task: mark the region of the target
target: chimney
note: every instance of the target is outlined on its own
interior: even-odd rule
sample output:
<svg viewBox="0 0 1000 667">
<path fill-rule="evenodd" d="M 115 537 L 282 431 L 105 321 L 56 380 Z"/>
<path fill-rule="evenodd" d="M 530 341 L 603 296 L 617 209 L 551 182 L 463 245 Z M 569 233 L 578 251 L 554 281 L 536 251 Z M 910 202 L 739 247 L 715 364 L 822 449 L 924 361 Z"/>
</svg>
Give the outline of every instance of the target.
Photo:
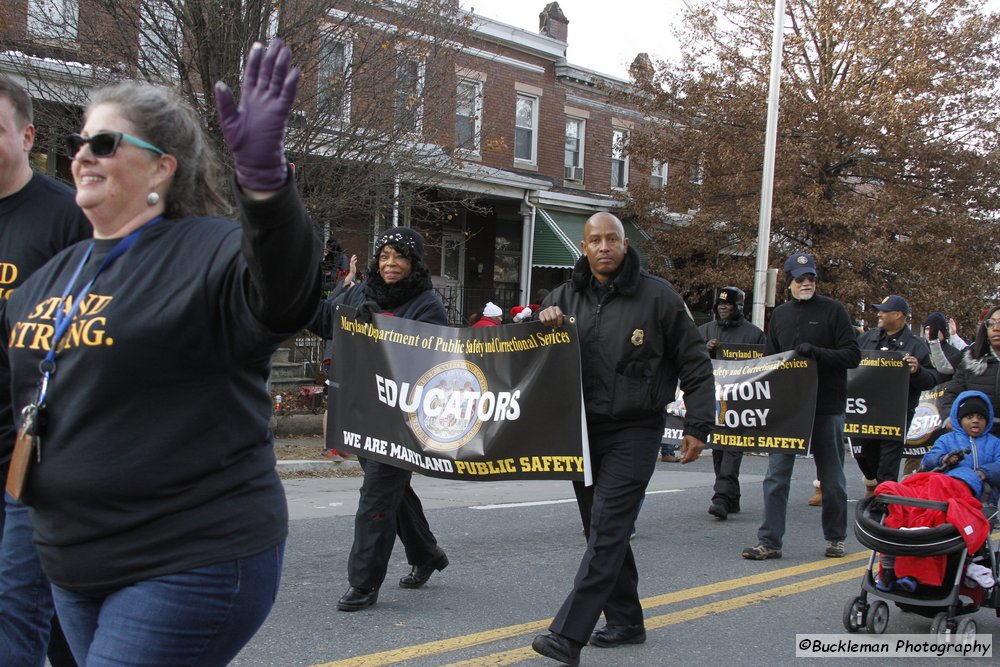
<svg viewBox="0 0 1000 667">
<path fill-rule="evenodd" d="M 554 39 L 567 43 L 568 29 L 568 20 L 559 6 L 557 2 L 549 2 L 539 15 L 539 32 Z"/>
</svg>

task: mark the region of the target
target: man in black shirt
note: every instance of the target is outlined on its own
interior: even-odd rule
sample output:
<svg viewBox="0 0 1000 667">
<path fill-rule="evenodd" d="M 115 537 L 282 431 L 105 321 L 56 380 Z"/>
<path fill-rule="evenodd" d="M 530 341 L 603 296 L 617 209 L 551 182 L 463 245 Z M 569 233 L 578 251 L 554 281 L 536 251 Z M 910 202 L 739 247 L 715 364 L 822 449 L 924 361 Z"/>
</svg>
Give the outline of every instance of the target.
<svg viewBox="0 0 1000 667">
<path fill-rule="evenodd" d="M 685 393 L 686 409 L 681 464 L 697 460 L 714 422 L 714 379 L 711 362 L 686 305 L 669 283 L 640 269 L 638 254 L 628 246 L 621 220 L 609 213 L 597 213 L 587 220 L 581 245 L 584 254 L 574 268 L 571 280 L 558 287 L 544 299 L 538 320 L 549 326 L 562 326 L 565 317 L 575 314 L 583 359 L 582 384 L 594 484 L 573 483 L 588 543 L 571 592 L 556 615 L 547 634 L 537 636 L 531 645 L 536 652 L 569 665 L 578 665 L 582 646 L 588 642 L 598 648 L 641 643 L 646 639 L 642 609 L 637 592 L 638 572 L 628 538 L 653 471 L 665 420 L 665 405 L 674 398 L 678 380 Z M 607 626 L 593 632 L 603 610 Z"/>
<path fill-rule="evenodd" d="M 5 77 L 0 77 L 0 292 L 0 303 L 4 303 L 11 292 L 56 253 L 91 234 L 91 227 L 75 203 L 73 189 L 32 170 L 28 158 L 35 136 L 30 98 L 22 88 Z M 48 655 L 52 666 L 75 665 L 56 622 L 51 628 L 55 618 L 49 583 L 42 571 L 32 539 L 32 529 L 26 507 L 5 495 L 0 511 L 0 524 L 3 534 L 0 544 L 0 665 L 42 664 L 49 643 Z M 0 368 L 0 479 L 5 481 L 15 438 L 15 421 L 11 406 L 9 369 L 4 363 Z"/>
<path fill-rule="evenodd" d="M 815 359 L 817 365 L 818 387 L 810 445 L 822 490 L 822 528 L 826 543 L 825 556 L 833 558 L 845 557 L 844 542 L 847 531 L 847 510 L 846 481 L 843 467 L 845 450 L 843 437 L 847 392 L 847 370 L 859 366 L 860 356 L 856 335 L 847 312 L 841 303 L 817 293 L 817 270 L 815 260 L 811 254 L 799 252 L 790 256 L 783 266 L 791 298 L 773 311 L 765 345 L 765 356 L 793 349 L 799 356 Z M 751 560 L 780 558 L 791 478 L 796 454 L 772 452 L 763 486 L 764 498 L 764 519 L 758 531 L 758 544 L 743 550 L 742 557 Z"/>
<path fill-rule="evenodd" d="M 744 317 L 743 310 L 746 295 L 739 288 L 728 286 L 719 290 L 714 306 L 715 318 L 699 327 L 699 332 L 706 341 L 706 348 L 712 358 L 717 358 L 719 345 L 725 343 L 763 346 L 765 338 L 762 330 Z M 729 514 L 740 512 L 740 492 L 739 475 L 744 452 L 734 449 L 713 448 L 712 453 L 714 471 L 716 476 L 712 501 L 708 512 L 720 520 L 726 520 Z"/>
<path fill-rule="evenodd" d="M 878 327 L 870 329 L 859 337 L 860 350 L 898 350 L 905 353 L 903 360 L 910 372 L 909 379 L 905 433 L 918 405 L 921 392 L 934 387 L 938 382 L 938 376 L 933 368 L 927 343 L 912 332 L 905 323 L 910 314 L 908 302 L 901 295 L 892 295 L 871 307 L 878 311 Z M 855 457 L 868 486 L 869 494 L 873 493 L 875 484 L 887 481 L 897 481 L 904 443 L 900 440 L 861 439 L 861 453 Z M 874 480 L 874 484 L 869 484 L 868 480 Z"/>
</svg>

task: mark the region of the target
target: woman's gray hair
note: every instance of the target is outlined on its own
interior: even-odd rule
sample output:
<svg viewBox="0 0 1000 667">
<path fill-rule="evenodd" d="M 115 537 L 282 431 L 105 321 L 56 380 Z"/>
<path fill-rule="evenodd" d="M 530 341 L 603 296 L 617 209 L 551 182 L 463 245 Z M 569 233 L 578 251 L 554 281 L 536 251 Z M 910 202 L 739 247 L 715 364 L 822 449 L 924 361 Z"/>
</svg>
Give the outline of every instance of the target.
<svg viewBox="0 0 1000 667">
<path fill-rule="evenodd" d="M 123 117 L 131 123 L 139 137 L 175 157 L 177 166 L 172 182 L 166 195 L 165 218 L 222 214 L 228 207 L 219 187 L 221 170 L 219 159 L 202 126 L 201 120 L 193 108 L 172 89 L 144 82 L 127 81 L 100 89 L 93 94 L 85 116 L 98 106 L 104 104 L 115 105 Z"/>
</svg>

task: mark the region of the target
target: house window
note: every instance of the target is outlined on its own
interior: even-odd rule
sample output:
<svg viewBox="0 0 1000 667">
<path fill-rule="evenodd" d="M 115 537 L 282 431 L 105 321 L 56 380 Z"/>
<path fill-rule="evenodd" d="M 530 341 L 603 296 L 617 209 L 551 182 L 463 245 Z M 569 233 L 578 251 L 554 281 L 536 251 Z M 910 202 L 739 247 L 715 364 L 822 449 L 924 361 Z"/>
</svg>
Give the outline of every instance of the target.
<svg viewBox="0 0 1000 667">
<path fill-rule="evenodd" d="M 409 133 L 419 133 L 422 122 L 422 104 L 424 67 L 422 62 L 401 51 L 398 56 L 395 96 L 395 119 L 397 128 Z"/>
<path fill-rule="evenodd" d="M 172 5 L 168 0 L 149 0 L 141 6 L 142 18 L 140 33 L 140 63 L 146 74 L 174 80 L 179 78 L 178 64 L 180 59 L 179 49 L 182 41 L 182 34 L 179 22 Z"/>
<path fill-rule="evenodd" d="M 534 164 L 536 160 L 537 118 L 538 97 L 528 95 L 518 94 L 516 104 L 515 131 L 515 160 L 526 162 Z"/>
<path fill-rule="evenodd" d="M 654 160 L 652 168 L 650 183 L 653 188 L 660 189 L 664 188 L 667 182 L 668 168 L 667 163 Z"/>
<path fill-rule="evenodd" d="M 612 165 L 611 184 L 612 188 L 623 188 L 627 187 L 628 181 L 628 157 L 627 150 L 628 132 L 623 129 L 614 129 L 612 139 Z"/>
<path fill-rule="evenodd" d="M 78 0 L 29 0 L 28 7 L 28 33 L 30 37 L 46 40 L 72 40 L 76 39 L 79 11 Z"/>
<path fill-rule="evenodd" d="M 565 171 L 565 180 L 580 182 L 584 181 L 584 156 L 585 120 L 576 118 L 568 117 L 566 118 L 564 163 Z"/>
<path fill-rule="evenodd" d="M 322 37 L 319 56 L 319 69 L 317 87 L 319 112 L 336 121 L 350 123 L 350 70 L 352 51 L 351 42 L 331 33 L 327 33 Z"/>
<path fill-rule="evenodd" d="M 479 154 L 480 148 L 480 137 L 482 110 L 482 84 L 479 80 L 459 79 L 456 90 L 455 143 L 455 148 Z"/>
</svg>

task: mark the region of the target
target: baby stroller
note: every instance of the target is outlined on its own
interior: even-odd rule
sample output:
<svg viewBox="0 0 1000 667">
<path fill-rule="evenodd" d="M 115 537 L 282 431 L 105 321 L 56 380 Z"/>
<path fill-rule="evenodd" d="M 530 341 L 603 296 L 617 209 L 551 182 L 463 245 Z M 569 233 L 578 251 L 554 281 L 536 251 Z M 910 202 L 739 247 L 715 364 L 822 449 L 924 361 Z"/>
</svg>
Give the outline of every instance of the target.
<svg viewBox="0 0 1000 667">
<path fill-rule="evenodd" d="M 872 550 L 861 584 L 861 593 L 846 603 L 843 615 L 843 626 L 850 632 L 856 632 L 863 627 L 870 633 L 881 634 L 886 631 L 889 620 L 889 600 L 902 610 L 933 619 L 930 632 L 945 642 L 957 637 L 973 638 L 977 629 L 975 620 L 969 616 L 981 606 L 992 607 L 1000 618 L 1000 581 L 998 577 L 998 555 L 988 531 L 982 548 L 970 556 L 966 543 L 954 525 L 945 523 L 935 527 L 900 530 L 884 525 L 889 505 L 895 504 L 913 507 L 946 511 L 949 503 L 880 493 L 865 499 L 857 507 L 854 526 L 855 535 L 862 544 Z M 875 563 L 879 554 L 898 556 L 946 556 L 945 572 L 940 586 L 921 585 L 911 592 L 897 588 L 886 591 L 876 587 Z M 970 562 L 989 568 L 995 584 L 989 589 L 963 586 L 963 579 Z M 996 507 L 986 506 L 984 510 L 992 528 L 996 525 Z M 880 599 L 869 601 L 869 594 Z"/>
</svg>

